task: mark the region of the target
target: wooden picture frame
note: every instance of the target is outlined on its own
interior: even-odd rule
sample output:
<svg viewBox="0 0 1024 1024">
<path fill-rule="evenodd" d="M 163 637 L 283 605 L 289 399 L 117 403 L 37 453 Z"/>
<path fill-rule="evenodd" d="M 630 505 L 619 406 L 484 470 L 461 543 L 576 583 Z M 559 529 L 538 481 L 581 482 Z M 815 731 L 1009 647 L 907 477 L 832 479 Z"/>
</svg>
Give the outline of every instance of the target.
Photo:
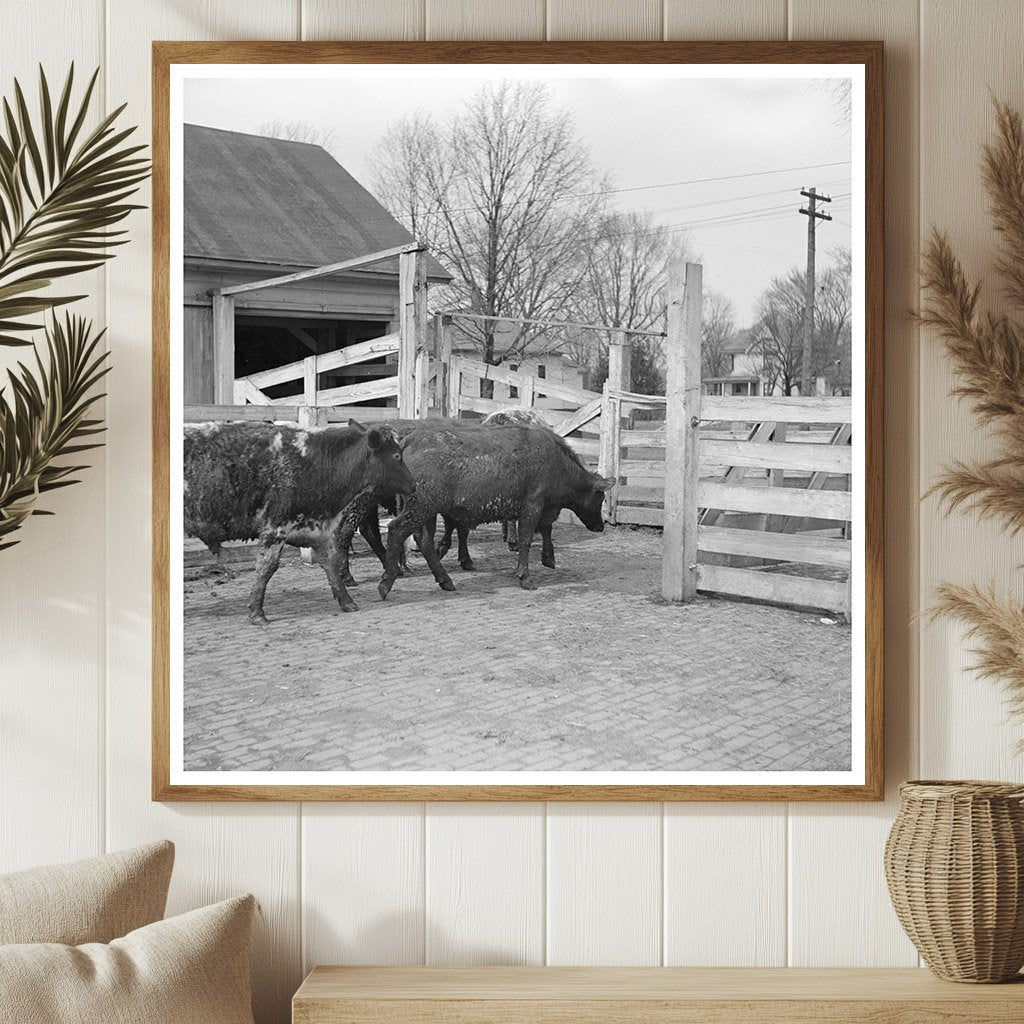
<svg viewBox="0 0 1024 1024">
<path fill-rule="evenodd" d="M 152 377 L 153 513 L 153 572 L 152 799 L 170 801 L 486 801 L 503 800 L 598 801 L 706 801 L 711 800 L 866 801 L 883 799 L 883 259 L 883 45 L 879 42 L 666 42 L 646 43 L 360 42 L 154 42 L 153 47 L 153 373 Z M 769 65 L 773 64 L 850 65 L 863 68 L 863 283 L 864 393 L 853 400 L 864 404 L 864 466 L 863 773 L 861 781 L 838 784 L 572 784 L 356 784 L 195 783 L 175 778 L 173 746 L 171 614 L 171 506 L 176 497 L 171 488 L 171 278 L 172 274 L 171 71 L 181 65 L 381 64 Z M 409 275 L 426 274 L 407 260 Z"/>
</svg>

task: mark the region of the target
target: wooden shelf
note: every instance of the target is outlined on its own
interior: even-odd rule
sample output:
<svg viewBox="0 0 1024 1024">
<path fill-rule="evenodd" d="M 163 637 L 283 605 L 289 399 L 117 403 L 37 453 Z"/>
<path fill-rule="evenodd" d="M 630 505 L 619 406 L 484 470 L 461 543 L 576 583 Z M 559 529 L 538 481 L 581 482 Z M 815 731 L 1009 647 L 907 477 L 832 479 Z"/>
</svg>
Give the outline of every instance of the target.
<svg viewBox="0 0 1024 1024">
<path fill-rule="evenodd" d="M 313 969 L 293 999 L 293 1024 L 486 1024 L 642 1024 L 761 1024 L 828 1022 L 832 1024 L 990 1024 L 1024 1021 L 1024 981 L 991 986 L 943 982 L 924 969 L 743 969 L 544 967 L 397 968 L 324 966 Z"/>
</svg>

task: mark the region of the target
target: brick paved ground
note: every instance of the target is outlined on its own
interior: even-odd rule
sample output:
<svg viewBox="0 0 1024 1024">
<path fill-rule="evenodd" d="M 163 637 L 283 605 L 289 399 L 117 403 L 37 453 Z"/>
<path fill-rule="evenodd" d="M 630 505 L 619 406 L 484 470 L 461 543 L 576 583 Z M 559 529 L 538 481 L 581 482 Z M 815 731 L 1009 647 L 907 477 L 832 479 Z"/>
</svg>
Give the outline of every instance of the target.
<svg viewBox="0 0 1024 1024">
<path fill-rule="evenodd" d="M 186 767 L 195 770 L 378 770 L 395 769 L 514 770 L 840 770 L 850 767 L 850 629 L 817 615 L 705 597 L 686 607 L 660 604 L 660 533 L 618 527 L 598 536 L 561 522 L 554 527 L 558 569 L 535 566 L 536 592 L 521 591 L 511 574 L 512 559 L 493 527 L 471 537 L 477 572 L 463 574 L 451 554 L 446 561 L 460 592 L 441 593 L 418 555 L 410 556 L 416 576 L 399 579 L 386 604 L 377 597 L 378 562 L 366 556 L 353 560 L 360 612 L 343 616 L 332 602 L 321 570 L 292 561 L 283 564 L 267 593 L 268 628 L 251 627 L 244 619 L 249 570 L 188 570 L 185 600 L 186 665 L 185 710 Z"/>
</svg>

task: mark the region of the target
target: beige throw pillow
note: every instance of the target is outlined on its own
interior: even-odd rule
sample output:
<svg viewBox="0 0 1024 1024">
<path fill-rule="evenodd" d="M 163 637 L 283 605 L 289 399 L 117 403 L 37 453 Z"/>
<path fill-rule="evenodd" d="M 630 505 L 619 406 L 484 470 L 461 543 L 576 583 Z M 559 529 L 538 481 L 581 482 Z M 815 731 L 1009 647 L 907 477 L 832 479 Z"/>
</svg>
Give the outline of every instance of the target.
<svg viewBox="0 0 1024 1024">
<path fill-rule="evenodd" d="M 251 1009 L 250 942 L 255 900 L 246 895 L 152 924 L 108 944 L 63 945 L 51 944 L 0 945 L 0 1020 L 29 1024 L 237 1024 L 253 1024 Z"/>
<path fill-rule="evenodd" d="M 174 845 L 167 840 L 68 864 L 41 867 L 0 876 L 0 944 L 23 943 L 61 943 L 76 945 L 92 942 L 108 942 L 163 917 L 174 858 Z"/>
</svg>

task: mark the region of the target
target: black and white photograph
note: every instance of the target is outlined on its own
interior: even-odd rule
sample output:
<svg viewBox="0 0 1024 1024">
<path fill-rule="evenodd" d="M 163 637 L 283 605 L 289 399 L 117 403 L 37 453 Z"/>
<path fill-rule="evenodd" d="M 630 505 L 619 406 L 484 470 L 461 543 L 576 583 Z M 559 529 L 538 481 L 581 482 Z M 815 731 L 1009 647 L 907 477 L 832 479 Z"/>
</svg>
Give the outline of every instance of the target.
<svg viewBox="0 0 1024 1024">
<path fill-rule="evenodd" d="M 865 65 L 792 63 L 466 63 L 170 64 L 168 113 L 169 311 L 169 587 L 168 780 L 172 786 L 553 786 L 864 787 L 870 775 L 866 688 L 880 582 L 870 575 L 871 435 L 867 211 Z"/>
</svg>

